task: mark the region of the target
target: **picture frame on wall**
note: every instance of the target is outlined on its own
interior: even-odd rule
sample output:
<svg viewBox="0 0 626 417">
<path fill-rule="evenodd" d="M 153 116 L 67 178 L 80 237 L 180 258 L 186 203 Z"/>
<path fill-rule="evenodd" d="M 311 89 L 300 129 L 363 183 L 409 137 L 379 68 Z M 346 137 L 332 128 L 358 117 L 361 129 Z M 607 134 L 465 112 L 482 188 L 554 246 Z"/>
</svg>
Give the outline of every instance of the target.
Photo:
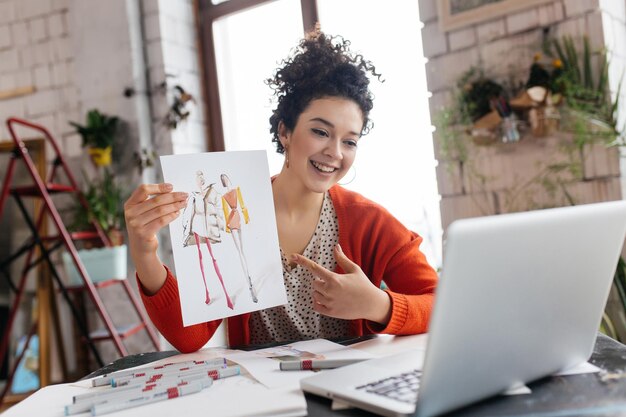
<svg viewBox="0 0 626 417">
<path fill-rule="evenodd" d="M 441 32 L 449 31 L 496 18 L 508 14 L 520 11 L 538 5 L 550 2 L 554 0 L 437 0 L 438 4 L 439 21 Z"/>
</svg>

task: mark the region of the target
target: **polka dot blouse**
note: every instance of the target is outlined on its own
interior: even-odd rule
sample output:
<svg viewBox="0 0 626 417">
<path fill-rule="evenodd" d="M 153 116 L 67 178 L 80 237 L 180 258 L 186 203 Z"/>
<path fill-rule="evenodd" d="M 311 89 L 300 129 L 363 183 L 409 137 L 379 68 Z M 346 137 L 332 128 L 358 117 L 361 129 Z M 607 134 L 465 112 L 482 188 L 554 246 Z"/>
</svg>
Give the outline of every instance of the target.
<svg viewBox="0 0 626 417">
<path fill-rule="evenodd" d="M 312 283 L 314 278 L 311 272 L 301 266 L 291 267 L 285 254 L 281 251 L 284 281 L 288 304 L 254 312 L 250 316 L 250 335 L 252 344 L 323 338 L 335 338 L 349 335 L 350 321 L 321 315 L 313 310 Z M 338 240 L 338 226 L 336 214 L 328 192 L 324 196 L 321 214 L 315 231 L 303 254 L 323 267 L 332 271 L 337 265 L 332 251 Z"/>
</svg>

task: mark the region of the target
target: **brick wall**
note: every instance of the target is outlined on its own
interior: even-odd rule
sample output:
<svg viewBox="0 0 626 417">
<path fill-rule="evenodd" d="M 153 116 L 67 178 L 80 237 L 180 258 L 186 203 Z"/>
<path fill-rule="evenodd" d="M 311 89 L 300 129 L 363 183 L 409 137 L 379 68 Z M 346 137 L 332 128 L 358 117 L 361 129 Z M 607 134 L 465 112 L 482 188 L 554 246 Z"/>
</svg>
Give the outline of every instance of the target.
<svg viewBox="0 0 626 417">
<path fill-rule="evenodd" d="M 562 179 L 569 194 L 576 204 L 622 199 L 626 191 L 626 154 L 623 149 L 614 148 L 608 149 L 602 144 L 591 144 L 577 151 L 571 134 L 557 133 L 545 138 L 524 137 L 519 143 L 477 146 L 470 139 L 464 140 L 468 157 L 465 163 L 450 155 L 444 157 L 435 131 L 433 136 L 436 157 L 438 161 L 437 172 L 442 222 L 444 229 L 455 219 L 571 204 L 563 193 L 552 192 L 538 181 L 536 176 L 549 166 L 556 166 L 561 163 L 579 162 L 579 171 L 565 171 L 549 177 Z M 607 46 L 610 58 L 609 78 L 611 91 L 615 95 L 626 64 L 626 2 L 619 0 L 557 0 L 511 14 L 487 20 L 449 32 L 442 32 L 439 27 L 436 0 L 420 0 L 420 17 L 424 24 L 422 35 L 425 55 L 429 59 L 426 67 L 428 88 L 431 92 L 430 107 L 433 116 L 453 101 L 453 88 L 459 76 L 472 66 L 484 67 L 490 76 L 506 78 L 509 74 L 525 80 L 534 53 L 540 50 L 545 30 L 558 37 L 568 34 L 577 39 L 587 34 L 593 47 Z M 626 317 L 614 289 L 609 298 L 607 310 L 622 340 L 626 340 Z M 620 101 L 622 105 L 618 126 L 623 126 L 626 119 L 626 88 L 622 88 Z"/>
<path fill-rule="evenodd" d="M 604 41 L 610 53 L 612 65 L 610 68 L 609 76 L 612 92 L 615 97 L 620 81 L 625 74 L 626 62 L 626 1 L 620 1 L 600 0 L 600 13 L 601 15 Z M 620 101 L 622 104 L 618 118 L 618 126 L 626 129 L 626 89 L 624 82 L 620 94 Z M 622 176 L 621 184 L 622 190 L 622 195 L 626 195 L 626 150 L 620 149 L 621 157 L 620 161 Z"/>
<path fill-rule="evenodd" d="M 26 96 L 0 101 L 0 116 L 3 122 L 0 137 L 7 138 L 3 120 L 10 115 L 24 117 L 47 126 L 57 135 L 70 131 L 65 120 L 77 117 L 79 108 L 77 89 L 73 80 L 75 58 L 71 43 L 72 39 L 69 33 L 70 15 L 67 1 L 27 1 L 5 0 L 0 2 L 0 92 L 22 87 L 32 86 L 36 88 L 36 92 Z M 77 147 L 73 146 L 73 140 L 67 140 L 62 144 L 74 155 L 79 152 Z"/>
<path fill-rule="evenodd" d="M 85 113 L 93 107 L 123 119 L 125 140 L 119 153 L 120 163 L 118 176 L 132 188 L 142 180 L 134 168 L 132 154 L 140 148 L 137 110 L 133 98 L 124 98 L 123 89 L 133 86 L 133 58 L 129 31 L 130 17 L 125 0 L 0 0 L 0 92 L 32 85 L 34 93 L 0 101 L 0 140 L 9 138 L 3 123 L 8 116 L 22 117 L 46 126 L 59 141 L 62 149 L 78 177 L 86 164 L 79 138 L 67 121 L 84 122 Z M 205 151 L 206 135 L 202 103 L 192 0 L 177 1 L 161 0 L 142 0 L 142 22 L 149 89 L 138 94 L 150 94 L 152 133 L 151 142 L 158 154 Z M 163 120 L 171 102 L 171 88 L 178 84 L 197 98 L 197 104 L 191 108 L 191 117 L 174 131 L 164 128 Z M 113 319 L 123 321 L 131 313 L 120 294 L 113 293 L 102 294 Z M 153 349 L 146 337 L 132 337 L 127 345 L 131 352 L 139 352 Z M 165 235 L 162 241 L 164 260 L 171 263 L 168 239 Z M 115 357 L 114 349 L 105 347 L 105 362 Z M 158 166 L 147 175 L 156 181 L 161 177 Z M 131 283 L 135 285 L 131 263 L 129 271 Z M 69 315 L 65 314 L 64 322 L 70 322 Z M 71 330 L 66 330 L 66 338 L 70 337 Z M 166 88 L 158 88 L 165 81 Z M 16 236 L 22 232 L 14 230 Z"/>
<path fill-rule="evenodd" d="M 430 99 L 431 116 L 453 101 L 453 88 L 460 76 L 472 66 L 479 66 L 485 69 L 490 77 L 505 79 L 512 76 L 519 80 L 525 80 L 535 52 L 540 51 L 546 29 L 553 36 L 559 37 L 567 34 L 579 39 L 586 33 L 595 47 L 603 45 L 624 47 L 624 41 L 617 42 L 624 25 L 623 2 L 574 0 L 554 1 L 447 32 L 440 30 L 436 0 L 420 1 L 420 16 L 424 24 L 422 34 L 425 54 L 428 59 L 426 66 L 428 88 L 432 95 Z M 434 139 L 436 156 L 438 160 L 437 175 L 441 200 L 442 225 L 445 229 L 454 219 L 568 204 L 559 197 L 552 197 L 540 188 L 526 190 L 527 194 L 520 193 L 520 188 L 538 168 L 563 159 L 563 148 L 573 138 L 562 135 L 544 139 L 528 138 L 516 144 L 498 144 L 494 146 L 475 146 L 469 138 L 466 142 L 470 158 L 465 165 L 457 159 L 443 156 L 435 132 Z M 587 145 L 582 154 L 574 156 L 583 164 L 583 170 L 570 186 L 578 203 L 595 201 L 621 199 L 621 193 L 619 150 Z M 617 85 L 617 74 L 623 66 L 623 57 L 612 61 L 612 88 Z M 613 43 L 605 42 L 605 24 L 610 19 Z M 510 200 L 513 193 L 517 195 L 513 205 Z"/>
</svg>

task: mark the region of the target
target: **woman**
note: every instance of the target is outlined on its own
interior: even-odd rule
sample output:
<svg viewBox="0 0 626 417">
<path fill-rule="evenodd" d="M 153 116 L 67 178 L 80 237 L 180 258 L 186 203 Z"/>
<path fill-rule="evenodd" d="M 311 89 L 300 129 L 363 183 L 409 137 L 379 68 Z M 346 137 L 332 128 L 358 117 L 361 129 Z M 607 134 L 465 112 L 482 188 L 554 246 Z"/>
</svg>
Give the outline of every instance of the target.
<svg viewBox="0 0 626 417">
<path fill-rule="evenodd" d="M 373 106 L 367 74 L 378 75 L 370 62 L 349 52 L 349 42 L 316 32 L 303 39 L 298 48 L 268 82 L 279 102 L 270 119 L 272 139 L 285 158 L 281 172 L 271 180 L 288 304 L 227 319 L 229 345 L 362 335 L 374 333 L 411 334 L 426 332 L 438 276 L 418 249 L 422 239 L 407 229 L 383 208 L 356 193 L 346 190 L 337 184 L 353 164 L 361 136 L 369 130 L 369 112 Z M 125 204 L 131 256 L 135 263 L 144 303 L 153 322 L 170 343 L 183 353 L 200 349 L 214 333 L 221 319 L 183 328 L 176 279 L 158 258 L 156 232 L 177 217 L 187 198 L 185 193 L 173 192 L 170 184 L 144 184 L 137 189 Z M 389 289 L 379 289 L 383 280 Z"/>
</svg>

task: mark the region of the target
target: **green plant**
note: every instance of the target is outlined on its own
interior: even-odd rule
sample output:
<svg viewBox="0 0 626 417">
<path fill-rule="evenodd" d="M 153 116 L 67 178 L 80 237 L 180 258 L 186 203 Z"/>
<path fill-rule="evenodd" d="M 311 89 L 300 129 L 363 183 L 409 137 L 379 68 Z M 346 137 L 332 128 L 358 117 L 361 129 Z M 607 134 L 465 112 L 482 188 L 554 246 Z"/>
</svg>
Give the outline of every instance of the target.
<svg viewBox="0 0 626 417">
<path fill-rule="evenodd" d="M 82 137 L 82 146 L 87 149 L 95 168 L 95 173 L 91 176 L 84 172 L 85 186 L 83 193 L 89 206 L 87 210 L 82 204 L 77 204 L 73 211 L 74 219 L 71 226 L 73 230 L 83 230 L 90 229 L 94 221 L 108 234 L 112 241 L 119 242 L 118 236 L 123 226 L 124 219 L 122 206 L 124 189 L 118 184 L 111 168 L 112 162 L 112 151 L 116 140 L 119 118 L 106 115 L 94 108 L 87 113 L 85 127 L 74 122 L 70 123 Z"/>
<path fill-rule="evenodd" d="M 565 99 L 564 114 L 564 127 L 568 128 L 574 132 L 580 145 L 584 145 L 588 137 L 595 139 L 603 139 L 608 143 L 612 143 L 621 136 L 622 129 L 617 126 L 617 112 L 619 108 L 619 97 L 622 83 L 619 84 L 615 100 L 612 100 L 608 86 L 608 71 L 609 63 L 605 49 L 593 53 L 588 37 L 584 36 L 582 40 L 582 53 L 578 52 L 574 39 L 570 36 L 564 36 L 560 39 L 553 39 L 543 47 L 547 54 L 556 58 L 561 62 L 562 68 L 552 87 L 553 90 L 558 89 Z M 598 65 L 594 69 L 594 55 L 597 59 Z"/>
<path fill-rule="evenodd" d="M 500 96 L 503 92 L 503 87 L 499 84 L 485 76 L 484 72 L 472 66 L 460 79 L 457 85 L 460 92 L 458 97 L 460 116 L 463 118 L 468 118 L 475 121 L 492 111 L 490 102 L 492 98 Z"/>
<path fill-rule="evenodd" d="M 77 132 L 82 136 L 82 146 L 84 147 L 105 148 L 113 146 L 117 127 L 119 119 L 116 117 L 111 117 L 99 112 L 96 108 L 88 112 L 86 118 L 86 123 L 84 126 L 74 122 L 70 122 L 70 125 L 76 128 Z"/>
<path fill-rule="evenodd" d="M 97 222 L 102 229 L 110 236 L 116 233 L 124 227 L 124 219 L 123 208 L 124 192 L 121 186 L 117 182 L 113 174 L 107 170 L 103 170 L 103 175 L 99 178 L 86 181 L 86 187 L 83 193 L 89 206 L 88 210 L 79 204 L 74 210 L 74 220 L 71 226 L 72 230 L 85 230 L 91 228 L 92 222 Z"/>
</svg>

